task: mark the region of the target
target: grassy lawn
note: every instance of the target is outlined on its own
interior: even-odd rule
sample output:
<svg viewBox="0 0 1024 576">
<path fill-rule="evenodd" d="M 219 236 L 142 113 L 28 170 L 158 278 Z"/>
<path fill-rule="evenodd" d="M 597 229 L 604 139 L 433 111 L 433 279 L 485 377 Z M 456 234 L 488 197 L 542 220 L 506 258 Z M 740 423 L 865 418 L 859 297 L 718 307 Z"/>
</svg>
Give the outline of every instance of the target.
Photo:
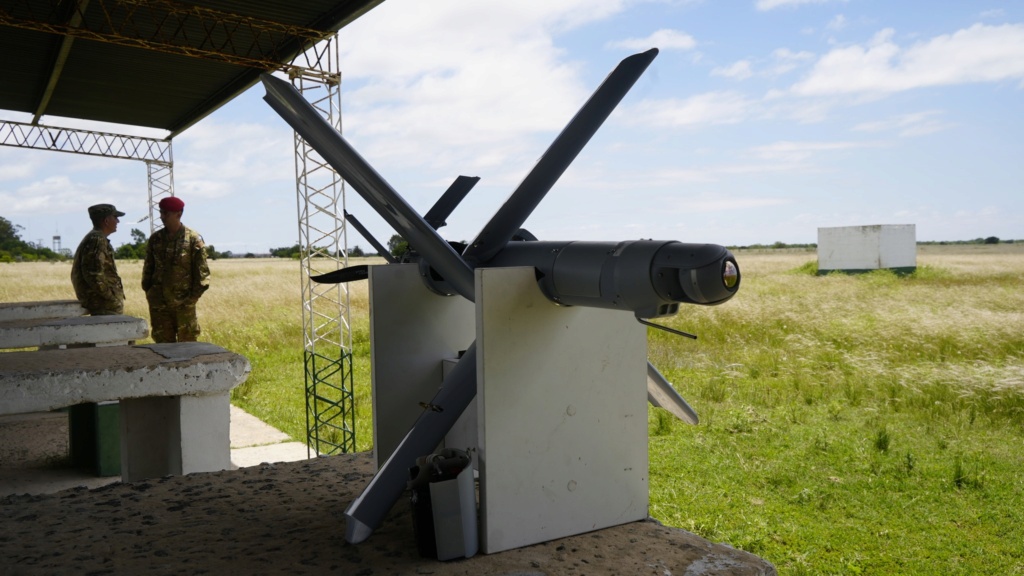
<svg viewBox="0 0 1024 576">
<path fill-rule="evenodd" d="M 785 574 L 1024 574 L 1024 395 L 1024 251 L 1015 246 L 995 250 L 951 248 L 920 251 L 918 272 L 904 279 L 883 271 L 859 276 L 814 276 L 814 254 L 737 254 L 746 276 L 741 294 L 720 308 L 686 309 L 668 324 L 701 335 L 695 344 L 660 333 L 650 333 L 650 355 L 703 416 L 699 427 L 685 426 L 651 409 L 651 514 L 665 522 L 767 557 Z"/>
<path fill-rule="evenodd" d="M 919 248 L 917 273 L 902 278 L 882 271 L 858 276 L 814 275 L 815 253 L 774 251 L 736 253 L 744 274 L 742 291 L 723 307 L 687 307 L 664 324 L 699 335 L 696 342 L 655 330 L 649 331 L 649 357 L 701 414 L 699 426 L 688 426 L 653 408 L 649 412 L 651 515 L 663 522 L 765 557 L 787 574 L 1024 574 L 1024 244 L 985 246 L 928 246 Z M 294 260 L 213 260 L 212 288 L 198 307 L 205 339 L 246 355 L 254 365 L 250 379 L 233 393 L 233 402 L 301 441 L 306 436 L 299 270 Z M 70 264 L 0 264 L 0 301 L 71 299 Z M 370 449 L 368 314 L 365 283 L 351 284 L 351 317 L 355 359 L 358 450 Z M 127 292 L 126 314 L 148 317 L 139 283 L 142 263 L 118 262 Z"/>
</svg>

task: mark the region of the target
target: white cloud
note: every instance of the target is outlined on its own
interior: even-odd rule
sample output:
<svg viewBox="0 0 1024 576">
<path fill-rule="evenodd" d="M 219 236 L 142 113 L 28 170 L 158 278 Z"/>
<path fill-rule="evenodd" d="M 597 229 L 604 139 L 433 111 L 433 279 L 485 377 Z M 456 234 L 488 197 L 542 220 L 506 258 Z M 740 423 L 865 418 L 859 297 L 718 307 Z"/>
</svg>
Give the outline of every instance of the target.
<svg viewBox="0 0 1024 576">
<path fill-rule="evenodd" d="M 719 76 L 741 80 L 750 78 L 753 74 L 749 60 L 740 60 L 727 67 L 723 67 L 715 68 L 711 71 L 711 75 L 715 76 Z"/>
<path fill-rule="evenodd" d="M 423 166 L 455 173 L 487 167 L 505 167 L 517 159 L 537 157 L 536 137 L 546 141 L 567 123 L 598 84 L 585 80 L 585 74 L 605 76 L 618 62 L 612 57 L 598 70 L 587 70 L 582 62 L 566 60 L 564 52 L 554 45 L 555 34 L 623 10 L 626 0 L 569 0 L 557 2 L 530 0 L 514 3 L 438 0 L 431 3 L 389 0 L 341 31 L 342 56 L 345 131 L 356 148 L 381 170 L 390 162 L 408 168 Z"/>
<path fill-rule="evenodd" d="M 772 78 L 784 75 L 805 64 L 814 60 L 814 54 L 807 51 L 795 52 L 785 48 L 773 50 L 770 57 L 760 70 L 756 72 L 757 76 Z M 749 60 L 745 59 L 734 62 L 732 65 L 712 69 L 711 75 L 732 78 L 738 80 L 744 80 L 755 75 L 753 63 Z"/>
<path fill-rule="evenodd" d="M 921 136 L 933 133 L 949 128 L 951 124 L 942 122 L 939 118 L 943 113 L 936 110 L 915 113 L 902 115 L 879 121 L 861 123 L 855 126 L 852 130 L 866 132 L 882 132 L 895 131 L 901 136 L 906 137 Z"/>
<path fill-rule="evenodd" d="M 683 99 L 646 100 L 634 106 L 624 115 L 631 123 L 665 128 L 672 127 L 737 123 L 751 117 L 758 103 L 736 92 L 726 91 L 719 91 L 696 95 Z"/>
<path fill-rule="evenodd" d="M 934 86 L 1024 79 L 1024 25 L 989 26 L 976 24 L 969 28 L 921 42 L 903 49 L 893 41 L 894 32 L 890 29 L 883 30 L 865 45 L 855 45 L 836 49 L 821 57 L 807 76 L 792 87 L 792 92 L 803 96 L 856 93 L 870 93 L 883 94 Z"/>
<path fill-rule="evenodd" d="M 129 184 L 118 178 L 113 178 L 100 182 L 74 180 L 63 174 L 57 174 L 38 180 L 31 181 L 14 190 L 0 191 L 0 205 L 4 206 L 5 212 L 19 216 L 32 215 L 48 215 L 53 216 L 62 214 L 81 213 L 83 221 L 87 218 L 85 208 L 93 204 L 102 203 L 113 203 L 127 213 L 126 206 L 134 206 L 145 204 L 145 198 L 139 195 L 139 187 L 137 183 Z"/>
<path fill-rule="evenodd" d="M 223 123 L 211 119 L 194 126 L 175 140 L 175 157 L 181 159 L 175 162 L 175 186 L 178 194 L 184 197 L 219 197 L 234 193 L 244 194 L 250 187 L 271 182 L 290 182 L 294 180 L 294 160 L 288 152 L 294 149 L 292 133 L 282 124 Z"/>
<path fill-rule="evenodd" d="M 779 8 L 791 8 L 807 4 L 822 4 L 835 0 L 757 0 L 755 3 L 756 8 L 761 11 L 767 11 Z"/>
<path fill-rule="evenodd" d="M 772 57 L 772 64 L 765 73 L 770 76 L 781 76 L 814 59 L 814 54 L 807 51 L 803 51 L 795 52 L 785 48 L 773 50 Z"/>
<path fill-rule="evenodd" d="M 802 162 L 821 152 L 829 152 L 876 146 L 876 144 L 843 141 L 833 142 L 804 142 L 780 141 L 772 144 L 753 148 L 752 152 L 762 160 L 785 162 L 789 163 Z"/>
<path fill-rule="evenodd" d="M 685 212 L 704 213 L 726 211 L 745 210 L 783 205 L 792 203 L 792 199 L 775 197 L 764 198 L 748 197 L 731 197 L 727 198 L 705 198 L 686 201 L 683 206 Z"/>
<path fill-rule="evenodd" d="M 645 50 L 654 47 L 664 50 L 691 50 L 697 46 L 696 40 L 690 35 L 679 31 L 668 29 L 661 29 L 644 38 L 629 39 L 607 43 L 609 48 L 621 48 L 631 50 Z"/>
<path fill-rule="evenodd" d="M 627 2 L 623 0 L 561 0 L 557 2 L 542 0 L 524 0 L 514 3 L 487 1 L 434 0 L 427 2 L 416 0 L 387 0 L 341 31 L 341 66 L 346 79 L 354 79 L 382 76 L 407 80 L 412 77 L 449 72 L 483 63 L 498 66 L 509 57 L 530 59 L 542 52 L 555 53 L 551 40 L 553 34 L 603 19 L 622 10 Z M 534 62 L 540 70 L 551 60 L 547 57 Z M 507 57 L 494 59 L 504 53 Z"/>
<path fill-rule="evenodd" d="M 840 14 L 831 19 L 825 29 L 837 31 L 844 29 L 846 26 L 846 19 L 844 15 Z"/>
<path fill-rule="evenodd" d="M 30 177 L 37 169 L 43 165 L 43 151 L 39 151 L 35 154 L 25 154 L 24 151 L 17 152 L 12 148 L 4 147 L 0 149 L 0 182 L 25 179 Z"/>
</svg>

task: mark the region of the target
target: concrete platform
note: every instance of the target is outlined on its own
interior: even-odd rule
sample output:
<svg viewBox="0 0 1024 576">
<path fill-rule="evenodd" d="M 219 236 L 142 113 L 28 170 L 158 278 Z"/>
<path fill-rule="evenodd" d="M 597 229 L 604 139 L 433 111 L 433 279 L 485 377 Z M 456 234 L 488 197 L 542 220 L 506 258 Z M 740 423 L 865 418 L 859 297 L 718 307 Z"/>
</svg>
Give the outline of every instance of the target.
<svg viewBox="0 0 1024 576">
<path fill-rule="evenodd" d="M 52 576 L 90 574 L 283 574 L 296 575 L 347 574 L 367 576 L 429 574 L 433 576 L 576 576 L 669 575 L 777 576 L 772 563 L 724 544 L 714 543 L 683 530 L 645 520 L 504 552 L 445 562 L 418 556 L 409 499 L 396 503 L 383 525 L 364 543 L 352 546 L 344 541 L 344 509 L 365 487 L 375 471 L 374 459 L 365 452 L 249 467 L 231 471 L 200 473 L 35 496 L 0 496 L 0 556 L 4 574 Z"/>
<path fill-rule="evenodd" d="M 68 418 L 65 412 L 56 411 L 0 416 L 0 497 L 15 494 L 48 494 L 76 487 L 96 488 L 120 482 L 121 476 L 98 477 L 87 472 L 70 467 L 68 456 Z M 230 406 L 231 463 L 233 470 L 267 463 L 290 462 L 308 459 L 305 443 L 293 441 L 285 434 L 235 406 Z"/>
</svg>

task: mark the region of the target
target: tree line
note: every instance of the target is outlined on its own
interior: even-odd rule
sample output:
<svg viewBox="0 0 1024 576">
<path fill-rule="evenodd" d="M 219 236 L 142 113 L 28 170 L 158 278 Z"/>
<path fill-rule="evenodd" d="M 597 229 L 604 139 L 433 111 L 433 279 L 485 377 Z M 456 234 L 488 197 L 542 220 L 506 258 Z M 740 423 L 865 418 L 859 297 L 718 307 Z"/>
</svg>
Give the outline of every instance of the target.
<svg viewBox="0 0 1024 576">
<path fill-rule="evenodd" d="M 39 244 L 23 241 L 20 235 L 22 227 L 0 216 L 0 262 L 41 261 L 63 261 L 72 257 L 73 252 L 67 249 L 57 252 Z M 121 245 L 115 249 L 115 258 L 129 260 L 145 259 L 147 236 L 143 231 L 133 228 L 130 233 L 132 241 Z M 998 244 L 1003 243 L 1013 244 L 1015 240 L 1003 240 L 994 236 L 958 241 L 919 241 L 918 244 L 925 245 Z M 781 241 L 770 244 L 757 244 L 746 246 L 729 246 L 734 249 L 782 249 L 793 248 L 814 249 L 818 246 L 814 243 L 804 244 L 788 244 Z M 298 259 L 304 254 L 303 246 L 297 243 L 291 246 L 272 248 L 268 251 L 272 257 Z M 395 234 L 388 241 L 387 249 L 394 256 L 399 259 L 409 251 L 409 244 L 400 236 Z M 212 245 L 206 246 L 209 259 L 228 258 L 237 257 L 230 251 L 220 252 Z M 354 257 L 370 256 L 359 245 L 348 249 L 348 256 Z M 244 257 L 256 257 L 252 253 L 246 253 Z"/>
<path fill-rule="evenodd" d="M 69 249 L 64 249 L 59 252 L 32 242 L 27 242 L 21 238 L 22 226 L 13 223 L 0 215 L 0 263 L 43 261 L 64 261 L 73 258 L 73 251 Z M 132 241 L 121 245 L 115 249 L 115 259 L 130 260 L 140 260 L 145 258 L 148 237 L 142 230 L 132 228 L 131 233 Z M 223 253 L 217 251 L 213 246 L 207 246 L 208 257 L 212 259 L 223 257 L 232 257 L 230 252 Z"/>
<path fill-rule="evenodd" d="M 54 251 L 48 248 L 24 241 L 20 238 L 20 232 L 23 228 L 0 216 L 0 262 L 35 261 L 58 261 L 65 260 L 67 256 Z"/>
</svg>

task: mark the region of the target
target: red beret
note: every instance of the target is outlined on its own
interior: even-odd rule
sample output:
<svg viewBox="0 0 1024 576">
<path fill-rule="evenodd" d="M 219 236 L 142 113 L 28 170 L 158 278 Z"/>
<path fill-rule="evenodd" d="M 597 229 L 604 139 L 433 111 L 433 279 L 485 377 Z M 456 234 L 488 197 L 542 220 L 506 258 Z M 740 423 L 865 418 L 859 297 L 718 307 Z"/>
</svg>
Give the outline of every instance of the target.
<svg viewBox="0 0 1024 576">
<path fill-rule="evenodd" d="M 172 212 L 182 212 L 184 207 L 184 202 L 179 198 L 171 196 L 173 197 L 164 197 L 159 203 L 159 209 Z"/>
</svg>

